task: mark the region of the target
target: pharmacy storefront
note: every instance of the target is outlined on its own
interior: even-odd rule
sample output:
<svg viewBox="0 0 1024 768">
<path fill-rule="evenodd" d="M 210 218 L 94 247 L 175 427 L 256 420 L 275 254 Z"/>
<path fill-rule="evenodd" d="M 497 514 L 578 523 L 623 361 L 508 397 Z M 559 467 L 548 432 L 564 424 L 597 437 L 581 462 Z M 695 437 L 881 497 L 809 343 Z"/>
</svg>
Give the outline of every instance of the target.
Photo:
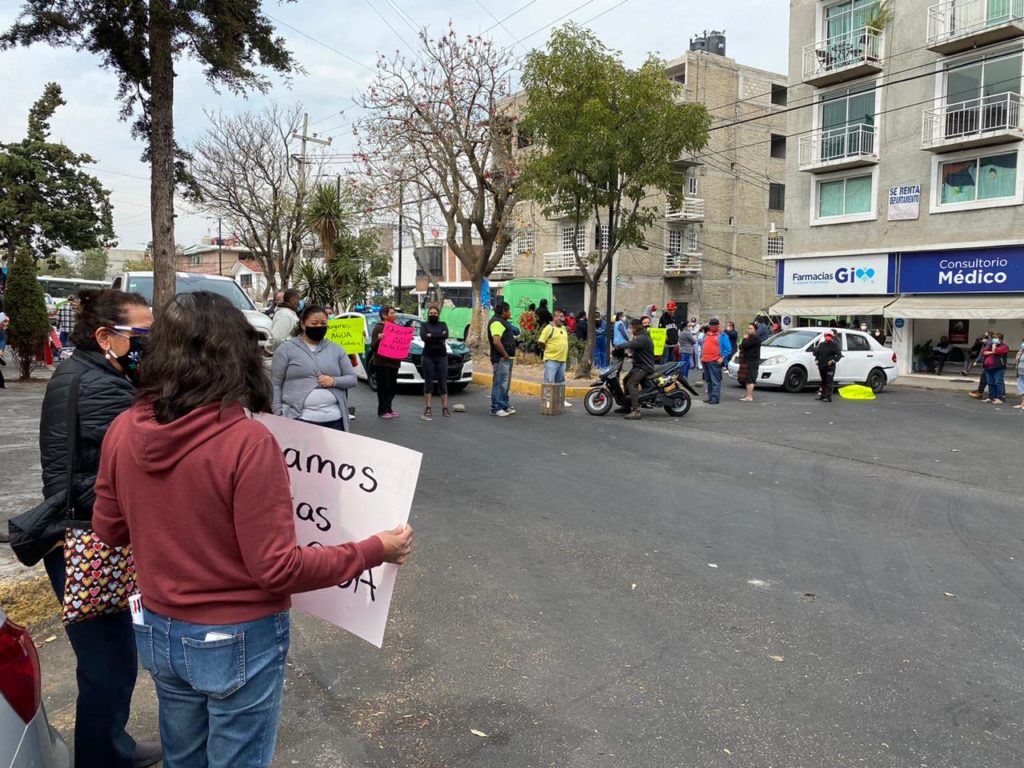
<svg viewBox="0 0 1024 768">
<path fill-rule="evenodd" d="M 884 307 L 896 299 L 896 256 L 888 253 L 862 256 L 797 258 L 778 261 L 777 291 L 782 297 L 769 308 L 771 315 L 779 317 L 783 328 L 799 325 L 820 325 L 842 323 L 855 327 L 863 321 L 871 328 L 882 327 Z"/>
<path fill-rule="evenodd" d="M 914 347 L 930 342 L 936 344 L 943 335 L 964 353 L 976 339 L 987 331 L 1001 331 L 1012 351 L 1018 349 L 1024 334 L 1024 245 L 998 248 L 910 252 L 900 254 L 897 287 L 900 298 L 884 307 L 884 315 L 892 324 L 892 346 L 897 355 L 900 374 L 911 373 Z"/>
</svg>

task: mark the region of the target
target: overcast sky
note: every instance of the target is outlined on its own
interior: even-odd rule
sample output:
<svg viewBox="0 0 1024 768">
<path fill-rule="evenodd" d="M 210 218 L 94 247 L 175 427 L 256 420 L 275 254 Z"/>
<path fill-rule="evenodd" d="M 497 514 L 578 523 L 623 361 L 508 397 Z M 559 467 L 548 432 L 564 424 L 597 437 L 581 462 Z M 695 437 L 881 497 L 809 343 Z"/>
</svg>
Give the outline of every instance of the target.
<svg viewBox="0 0 1024 768">
<path fill-rule="evenodd" d="M 487 33 L 501 46 L 512 46 L 517 56 L 545 43 L 552 25 L 571 20 L 588 25 L 606 45 L 622 51 L 628 65 L 637 66 L 651 51 L 669 60 L 686 51 L 690 38 L 704 30 L 725 29 L 728 55 L 744 64 L 784 73 L 787 59 L 788 4 L 787 0 L 731 0 L 724 4 L 684 0 L 513 0 L 503 3 L 492 0 L 352 0 L 342 3 L 319 0 L 300 0 L 294 4 L 263 3 L 306 73 L 287 86 L 278 80 L 270 93 L 243 98 L 211 90 L 196 66 L 183 62 L 177 67 L 175 117 L 177 140 L 187 146 L 206 130 L 204 107 L 233 113 L 256 109 L 271 100 L 287 105 L 301 103 L 310 114 L 311 130 L 333 138 L 332 151 L 353 151 L 351 96 L 369 83 L 377 52 L 404 49 L 415 42 L 414 30 L 424 26 L 437 33 L 452 20 L 458 34 Z M 39 45 L 0 54 L 3 108 L 0 112 L 0 142 L 16 141 L 24 136 L 28 110 L 50 80 L 61 84 L 67 103 L 53 120 L 53 136 L 77 151 L 90 153 L 97 160 L 93 170 L 113 195 L 115 231 L 121 248 L 141 248 L 151 239 L 148 209 L 148 167 L 138 161 L 143 147 L 131 138 L 128 124 L 119 121 L 115 78 L 92 55 Z M 177 203 L 176 242 L 187 245 L 216 230 L 216 225 Z M 13 23 L 22 4 L 14 0 L 0 0 L 0 29 Z M 345 166 L 337 165 L 330 170 L 343 173 Z M 519 10 L 500 25 L 495 22 Z"/>
</svg>

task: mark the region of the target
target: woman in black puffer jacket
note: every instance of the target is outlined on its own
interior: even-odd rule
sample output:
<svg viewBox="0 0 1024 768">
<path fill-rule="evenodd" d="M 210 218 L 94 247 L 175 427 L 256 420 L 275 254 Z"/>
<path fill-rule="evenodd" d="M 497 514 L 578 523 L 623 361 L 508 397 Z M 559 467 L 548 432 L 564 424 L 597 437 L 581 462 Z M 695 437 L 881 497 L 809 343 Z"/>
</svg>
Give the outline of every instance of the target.
<svg viewBox="0 0 1024 768">
<path fill-rule="evenodd" d="M 152 312 L 143 296 L 114 290 L 84 290 L 71 339 L 76 349 L 71 358 L 59 365 L 48 383 L 42 407 L 39 435 L 44 498 L 56 495 L 64 490 L 69 459 L 74 461 L 73 492 L 75 519 L 90 520 L 102 441 L 111 422 L 131 405 L 143 342 L 152 320 Z M 158 742 L 137 743 L 125 732 L 137 673 L 137 655 L 130 615 L 124 612 L 81 621 L 65 628 L 76 656 L 78 689 L 74 745 L 76 768 L 129 768 L 154 764 L 162 757 Z M 44 565 L 59 601 L 64 600 L 65 564 L 60 545 L 44 557 Z M 72 390 L 78 386 L 76 456 L 69 456 L 68 415 Z"/>
</svg>

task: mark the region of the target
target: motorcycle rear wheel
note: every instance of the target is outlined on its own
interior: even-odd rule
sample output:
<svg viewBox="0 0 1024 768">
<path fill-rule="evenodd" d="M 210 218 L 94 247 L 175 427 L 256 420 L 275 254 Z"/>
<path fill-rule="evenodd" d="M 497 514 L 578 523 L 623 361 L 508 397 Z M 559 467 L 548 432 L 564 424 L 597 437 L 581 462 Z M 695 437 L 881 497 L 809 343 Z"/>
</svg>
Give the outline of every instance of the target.
<svg viewBox="0 0 1024 768">
<path fill-rule="evenodd" d="M 614 400 L 610 393 L 604 388 L 594 388 L 587 393 L 584 399 L 584 406 L 588 413 L 597 416 L 603 416 L 609 413 L 614 405 Z"/>
<path fill-rule="evenodd" d="M 670 396 L 666 396 L 663 406 L 665 411 L 671 416 L 676 417 L 681 417 L 686 415 L 690 410 L 692 403 L 690 395 L 684 392 L 680 393 L 674 393 Z"/>
</svg>

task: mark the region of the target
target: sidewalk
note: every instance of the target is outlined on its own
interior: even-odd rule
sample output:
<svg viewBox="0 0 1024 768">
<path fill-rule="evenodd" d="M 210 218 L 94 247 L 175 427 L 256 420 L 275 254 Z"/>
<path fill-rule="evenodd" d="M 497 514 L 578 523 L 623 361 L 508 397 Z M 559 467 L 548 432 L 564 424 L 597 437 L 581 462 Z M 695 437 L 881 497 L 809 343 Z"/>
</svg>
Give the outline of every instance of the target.
<svg viewBox="0 0 1024 768">
<path fill-rule="evenodd" d="M 931 374 L 917 373 L 900 376 L 890 387 L 906 387 L 967 394 L 965 393 L 977 389 L 980 369 L 975 369 L 972 375 L 963 376 L 959 374 L 942 376 Z M 1007 398 L 1018 396 L 1016 375 L 1006 377 L 1005 383 Z"/>
</svg>

